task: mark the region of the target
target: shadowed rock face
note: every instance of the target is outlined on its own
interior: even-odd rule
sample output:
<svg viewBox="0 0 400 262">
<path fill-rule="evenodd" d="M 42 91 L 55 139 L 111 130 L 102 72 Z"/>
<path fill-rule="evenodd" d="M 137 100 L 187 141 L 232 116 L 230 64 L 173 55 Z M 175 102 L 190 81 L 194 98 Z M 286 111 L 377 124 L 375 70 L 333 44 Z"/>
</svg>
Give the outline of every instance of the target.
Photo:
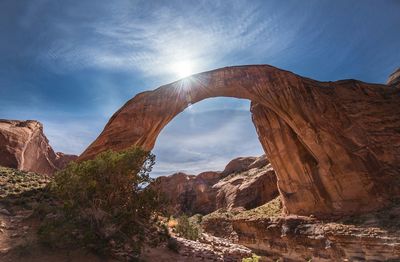
<svg viewBox="0 0 400 262">
<path fill-rule="evenodd" d="M 10 167 L 26 171 L 30 171 L 42 174 L 52 175 L 56 171 L 65 167 L 70 161 L 75 160 L 78 156 L 64 154 L 59 152 L 55 153 L 49 144 L 48 140 L 43 132 L 43 127 L 40 122 L 32 120 L 23 121 L 13 120 L 0 120 L 0 166 Z"/>
<path fill-rule="evenodd" d="M 321 82 L 299 76 L 290 72 L 265 65 L 229 67 L 198 74 L 144 93 L 138 94 L 113 115 L 101 134 L 85 151 L 78 159 L 82 160 L 89 159 L 107 149 L 121 150 L 134 145 L 151 150 L 161 129 L 189 105 L 210 97 L 234 97 L 252 100 L 251 110 L 260 141 L 277 174 L 279 188 L 286 211 L 293 214 L 308 215 L 312 214 L 321 216 L 340 215 L 362 212 L 379 208 L 388 203 L 390 198 L 399 196 L 400 154 L 400 88 L 392 86 L 366 83 L 354 80 L 345 80 L 333 82 Z"/>
<path fill-rule="evenodd" d="M 262 205 L 272 200 L 279 194 L 277 186 L 277 182 L 276 175 L 272 167 L 267 158 L 264 155 L 259 157 L 243 157 L 237 158 L 229 162 L 222 173 L 223 178 L 211 187 L 217 192 L 215 201 L 217 209 L 223 208 L 229 210 L 235 208 L 242 207 L 246 209 L 251 209 Z"/>
<path fill-rule="evenodd" d="M 165 196 L 168 201 L 168 212 L 172 214 L 178 214 L 182 213 L 193 214 L 207 214 L 215 210 L 215 200 L 216 190 L 212 189 L 212 185 L 218 181 L 221 177 L 220 172 L 213 172 L 211 171 L 202 173 L 196 176 L 183 173 L 176 173 L 170 176 L 162 176 L 157 178 L 154 184 L 159 191 Z"/>
</svg>

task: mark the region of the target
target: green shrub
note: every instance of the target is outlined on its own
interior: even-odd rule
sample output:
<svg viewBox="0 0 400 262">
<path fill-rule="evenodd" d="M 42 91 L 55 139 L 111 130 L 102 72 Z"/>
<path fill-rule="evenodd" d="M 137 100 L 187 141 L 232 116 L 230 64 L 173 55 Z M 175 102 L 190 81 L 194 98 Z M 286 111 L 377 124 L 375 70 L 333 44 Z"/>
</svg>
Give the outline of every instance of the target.
<svg viewBox="0 0 400 262">
<path fill-rule="evenodd" d="M 176 231 L 181 237 L 192 240 L 196 240 L 199 239 L 201 232 L 199 226 L 190 220 L 186 215 L 183 215 L 177 219 L 177 224 L 175 228 Z"/>
<path fill-rule="evenodd" d="M 75 244 L 86 246 L 101 252 L 107 251 L 110 247 L 109 242 L 115 248 L 120 246 L 127 247 L 133 252 L 139 252 L 146 235 L 145 230 L 152 221 L 153 214 L 159 208 L 158 193 L 145 185 L 152 181 L 149 174 L 155 161 L 155 156 L 138 148 L 132 148 L 121 152 L 107 151 L 98 155 L 95 159 L 77 163 L 72 163 L 64 170 L 57 173 L 51 185 L 51 191 L 59 201 L 61 206 L 54 214 L 44 220 L 38 233 L 46 244 L 53 246 L 56 242 L 58 246 Z"/>
<path fill-rule="evenodd" d="M 247 258 L 243 258 L 242 261 L 243 262 L 258 262 L 260 258 L 260 256 L 258 256 L 254 254 L 253 253 L 252 257 Z"/>
</svg>

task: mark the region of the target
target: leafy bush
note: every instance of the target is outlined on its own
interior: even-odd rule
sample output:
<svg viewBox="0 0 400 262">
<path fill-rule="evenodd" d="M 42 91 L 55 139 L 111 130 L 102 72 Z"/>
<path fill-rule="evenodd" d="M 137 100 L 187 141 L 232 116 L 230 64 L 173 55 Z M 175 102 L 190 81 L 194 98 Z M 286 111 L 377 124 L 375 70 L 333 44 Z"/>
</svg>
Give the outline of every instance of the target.
<svg viewBox="0 0 400 262">
<path fill-rule="evenodd" d="M 159 208 L 158 193 L 150 188 L 145 186 L 153 180 L 148 176 L 155 161 L 155 156 L 138 148 L 131 148 L 121 152 L 107 151 L 98 155 L 95 159 L 77 163 L 72 163 L 64 170 L 57 173 L 51 185 L 51 190 L 60 202 L 61 206 L 53 216 L 47 216 L 40 229 L 39 234 L 44 242 L 50 245 L 58 244 L 59 246 L 63 244 L 67 245 L 76 244 L 85 246 L 103 252 L 111 247 L 115 249 L 121 246 L 127 251 L 139 253 L 144 237 L 155 212 Z"/>
<path fill-rule="evenodd" d="M 243 262 L 258 262 L 260 258 L 260 256 L 258 256 L 254 254 L 253 253 L 252 257 L 247 258 L 243 258 L 242 261 Z"/>
<path fill-rule="evenodd" d="M 192 240 L 196 240 L 199 239 L 201 232 L 199 226 L 190 220 L 186 215 L 183 215 L 177 219 L 177 225 L 175 226 L 175 230 L 181 237 Z"/>
</svg>

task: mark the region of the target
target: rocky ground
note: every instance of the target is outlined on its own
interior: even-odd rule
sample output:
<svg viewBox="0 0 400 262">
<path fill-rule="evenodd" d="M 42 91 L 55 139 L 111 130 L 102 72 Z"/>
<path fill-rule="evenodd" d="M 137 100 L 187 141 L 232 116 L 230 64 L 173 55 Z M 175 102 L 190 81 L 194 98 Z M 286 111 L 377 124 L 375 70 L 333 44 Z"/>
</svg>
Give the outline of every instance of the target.
<svg viewBox="0 0 400 262">
<path fill-rule="evenodd" d="M 174 251 L 164 245 L 154 248 L 146 248 L 143 255 L 144 261 L 163 261 L 167 262 L 182 261 L 220 261 L 233 262 L 240 261 L 244 258 L 252 257 L 253 253 L 252 250 L 242 245 L 232 243 L 232 242 L 226 239 L 213 236 L 203 233 L 197 241 L 190 240 L 180 237 L 173 236 L 168 243 L 174 243 L 176 250 Z"/>
<path fill-rule="evenodd" d="M 246 211 L 240 210 L 234 210 L 228 211 L 220 210 L 203 217 L 202 225 L 205 231 L 211 234 L 229 239 L 233 242 L 246 246 L 261 256 L 264 261 L 275 261 L 279 259 L 285 259 L 289 261 L 303 261 L 307 260 L 320 261 L 400 261 L 400 204 L 395 202 L 390 206 L 380 211 L 368 213 L 361 215 L 330 220 L 319 220 L 314 217 L 298 216 L 283 216 L 279 209 L 279 200 L 277 199 L 256 209 Z"/>
</svg>

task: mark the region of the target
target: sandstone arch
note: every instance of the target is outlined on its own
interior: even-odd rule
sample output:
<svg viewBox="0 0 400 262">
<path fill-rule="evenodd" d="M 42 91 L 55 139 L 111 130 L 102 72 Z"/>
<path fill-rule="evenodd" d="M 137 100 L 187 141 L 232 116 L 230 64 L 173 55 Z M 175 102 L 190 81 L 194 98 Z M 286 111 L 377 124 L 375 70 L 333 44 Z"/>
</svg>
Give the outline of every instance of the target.
<svg viewBox="0 0 400 262">
<path fill-rule="evenodd" d="M 107 149 L 121 150 L 133 145 L 152 150 L 158 135 L 164 126 L 189 105 L 207 98 L 224 96 L 248 99 L 252 101 L 251 110 L 253 119 L 260 141 L 278 176 L 278 186 L 288 213 L 303 215 L 339 215 L 375 209 L 387 203 L 390 197 L 399 195 L 398 184 L 400 172 L 400 91 L 398 87 L 364 83 L 356 80 L 345 80 L 334 82 L 321 82 L 299 76 L 290 72 L 266 65 L 229 67 L 202 73 L 137 95 L 114 114 L 100 135 L 80 156 L 80 160 L 90 159 L 98 153 Z"/>
</svg>

